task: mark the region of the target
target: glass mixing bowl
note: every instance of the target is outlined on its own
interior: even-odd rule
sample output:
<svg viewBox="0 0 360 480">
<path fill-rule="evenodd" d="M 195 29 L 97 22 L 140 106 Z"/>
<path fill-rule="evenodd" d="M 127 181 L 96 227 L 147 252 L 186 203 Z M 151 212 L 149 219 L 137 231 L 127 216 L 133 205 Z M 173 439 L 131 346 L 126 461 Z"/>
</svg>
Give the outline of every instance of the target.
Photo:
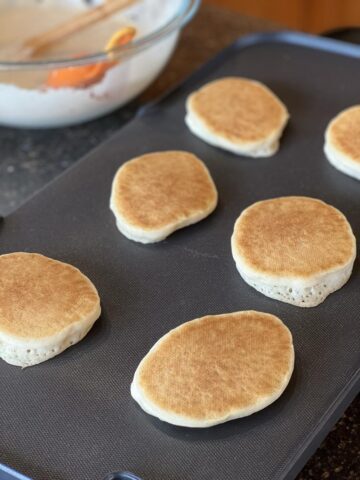
<svg viewBox="0 0 360 480">
<path fill-rule="evenodd" d="M 67 87 L 55 88 L 50 87 L 45 83 L 51 71 L 95 64 L 109 60 L 109 52 L 100 51 L 96 53 L 66 52 L 62 55 L 57 53 L 48 58 L 39 58 L 23 61 L 0 60 L 0 124 L 8 126 L 35 128 L 46 128 L 73 125 L 99 117 L 125 104 L 144 90 L 159 74 L 168 61 L 175 48 L 181 29 L 193 16 L 197 10 L 201 0 L 142 0 L 124 11 L 121 18 L 123 22 L 133 25 L 138 29 L 139 34 L 131 43 L 111 50 L 111 60 L 115 62 L 99 81 L 86 87 L 78 88 Z M 19 8 L 38 3 L 38 0 L 0 0 L 0 16 L 2 8 Z M 42 0 L 42 4 L 49 2 L 84 4 L 90 3 L 81 0 Z M 96 0 L 91 3 L 102 3 Z"/>
</svg>

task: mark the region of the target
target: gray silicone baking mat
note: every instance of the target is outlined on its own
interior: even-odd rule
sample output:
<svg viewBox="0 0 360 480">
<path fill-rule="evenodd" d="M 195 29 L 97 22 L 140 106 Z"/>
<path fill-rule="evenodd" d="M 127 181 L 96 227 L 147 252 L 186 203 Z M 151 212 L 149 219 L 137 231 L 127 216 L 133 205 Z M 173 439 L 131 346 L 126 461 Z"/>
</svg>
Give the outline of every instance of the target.
<svg viewBox="0 0 360 480">
<path fill-rule="evenodd" d="M 40 252 L 77 266 L 94 281 L 101 295 L 103 314 L 85 340 L 54 359 L 24 371 L 0 361 L 1 460 L 36 480 L 99 480 L 112 470 L 130 470 L 147 480 L 260 480 L 293 478 L 355 394 L 359 384 L 360 298 L 360 268 L 357 260 L 351 280 L 317 308 L 303 309 L 269 299 L 245 284 L 237 272 L 230 252 L 230 238 L 235 220 L 243 208 L 258 200 L 283 195 L 306 195 L 320 198 L 344 211 L 360 240 L 360 183 L 330 167 L 322 151 L 324 130 L 329 120 L 343 108 L 359 102 L 360 69 L 358 48 L 328 40 L 286 33 L 247 38 L 238 42 L 157 105 L 147 109 L 136 119 L 4 221 L 0 229 L 1 253 L 20 250 Z M 203 315 L 242 310 L 255 309 L 278 315 L 292 330 L 296 351 L 296 365 L 293 377 L 283 396 L 268 408 L 252 416 L 209 429 L 197 430 L 169 426 L 147 415 L 132 400 L 129 390 L 133 374 L 139 361 L 160 336 L 183 322 Z M 192 151 L 205 161 L 218 187 L 220 202 L 215 214 L 198 224 L 175 233 L 162 243 L 146 246 L 129 241 L 119 233 L 108 207 L 111 181 L 118 167 L 128 159 L 151 150 L 182 149 Z M 239 157 L 208 146 L 190 133 L 184 125 L 185 99 L 188 93 L 208 81 L 225 75 L 242 75 L 265 82 L 286 104 L 292 117 L 282 139 L 279 153 L 270 158 L 254 159 Z"/>
</svg>

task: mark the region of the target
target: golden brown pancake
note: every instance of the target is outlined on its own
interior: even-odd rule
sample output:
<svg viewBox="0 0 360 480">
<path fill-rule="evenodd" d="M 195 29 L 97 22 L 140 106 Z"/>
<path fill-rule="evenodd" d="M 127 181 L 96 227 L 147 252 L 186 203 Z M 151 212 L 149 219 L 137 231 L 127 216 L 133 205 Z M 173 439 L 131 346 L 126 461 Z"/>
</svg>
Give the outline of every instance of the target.
<svg viewBox="0 0 360 480">
<path fill-rule="evenodd" d="M 268 156 L 274 154 L 278 147 L 278 141 L 288 120 L 288 112 L 282 102 L 264 85 L 256 81 L 239 77 L 230 77 L 214 81 L 204 86 L 190 96 L 187 102 L 187 114 L 186 121 L 191 130 L 202 139 L 213 145 L 222 147 L 236 153 L 253 156 Z"/>
<path fill-rule="evenodd" d="M 114 179 L 110 205 L 116 217 L 119 230 L 130 239 L 144 243 L 156 242 L 165 238 L 175 230 L 199 221 L 209 215 L 217 205 L 217 192 L 213 181 L 205 165 L 194 155 L 186 152 L 176 151 L 167 151 L 147 154 L 126 162 L 118 171 Z"/>
<path fill-rule="evenodd" d="M 294 197 L 277 198 L 258 202 L 245 209 L 236 222 L 232 239 L 232 252 L 239 271 L 244 280 L 267 296 L 300 306 L 314 306 L 322 302 L 328 294 L 340 288 L 349 279 L 356 254 L 356 242 L 350 226 L 345 217 L 339 210 L 319 200 L 307 197 Z"/>
<path fill-rule="evenodd" d="M 294 352 L 291 333 L 278 318 L 270 314 L 252 311 L 245 311 L 213 316 L 207 316 L 185 323 L 171 331 L 159 340 L 141 362 L 135 374 L 132 386 L 132 395 L 145 411 L 167 422 L 188 427 L 206 427 L 251 414 L 265 407 L 277 399 L 287 386 L 293 370 L 294 360 Z"/>
<path fill-rule="evenodd" d="M 343 172 L 360 180 L 360 105 L 356 105 L 343 111 L 330 122 L 325 134 L 325 145 L 324 149 L 329 161 L 338 169 Z"/>
<path fill-rule="evenodd" d="M 66 348 L 82 339 L 86 334 L 100 314 L 100 300 L 96 289 L 89 279 L 73 266 L 51 259 L 39 254 L 22 252 L 0 255 L 0 356 L 6 361 L 15 365 L 27 366 L 39 363 L 60 353 Z"/>
</svg>

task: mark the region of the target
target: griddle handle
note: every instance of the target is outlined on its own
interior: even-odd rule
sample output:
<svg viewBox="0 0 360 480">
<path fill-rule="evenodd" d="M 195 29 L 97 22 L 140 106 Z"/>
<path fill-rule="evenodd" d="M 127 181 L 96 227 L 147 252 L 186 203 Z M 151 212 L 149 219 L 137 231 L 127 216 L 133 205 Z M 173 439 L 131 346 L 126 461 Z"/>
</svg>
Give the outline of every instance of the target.
<svg viewBox="0 0 360 480">
<path fill-rule="evenodd" d="M 113 473 L 109 474 L 102 480 L 142 480 L 141 478 L 130 472 L 115 472 Z"/>
</svg>

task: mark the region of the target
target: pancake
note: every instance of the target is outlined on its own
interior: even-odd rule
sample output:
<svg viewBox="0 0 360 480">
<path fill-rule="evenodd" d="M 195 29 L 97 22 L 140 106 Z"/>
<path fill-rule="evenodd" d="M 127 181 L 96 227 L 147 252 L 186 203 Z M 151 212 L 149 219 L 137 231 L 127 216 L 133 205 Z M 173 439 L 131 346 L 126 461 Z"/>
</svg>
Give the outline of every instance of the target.
<svg viewBox="0 0 360 480">
<path fill-rule="evenodd" d="M 282 394 L 289 382 L 294 367 L 294 352 L 291 333 L 281 320 L 270 314 L 252 311 L 244 311 L 227 314 L 203 317 L 183 324 L 168 333 L 157 342 L 141 362 L 136 371 L 131 387 L 132 396 L 146 412 L 166 422 L 180 426 L 201 428 L 208 427 L 234 419 L 250 415 L 264 408 L 276 400 Z"/>
<path fill-rule="evenodd" d="M 286 125 L 289 117 L 286 107 L 270 89 L 260 82 L 240 77 L 230 77 L 214 81 L 204 86 L 196 92 L 189 96 L 187 103 L 187 114 L 185 120 L 190 130 L 200 138 L 211 145 L 219 147 L 239 155 L 245 155 L 253 157 L 265 157 L 273 155 L 279 149 L 279 140 Z"/>
<path fill-rule="evenodd" d="M 178 151 L 166 151 L 147 154 L 129 161 L 122 165 L 116 174 L 113 182 L 110 203 L 110 207 L 116 218 L 117 226 L 121 233 L 131 240 L 143 243 L 160 242 L 176 230 L 197 222 L 208 216 L 216 207 L 218 198 L 215 185 L 204 163 L 194 155 L 186 152 Z"/>
<path fill-rule="evenodd" d="M 350 277 L 356 254 L 356 241 L 350 225 L 344 215 L 337 209 L 319 200 L 307 197 L 298 197 L 292 196 L 272 199 L 258 202 L 245 209 L 236 221 L 231 241 L 232 253 L 238 270 L 243 279 L 254 288 L 267 296 L 284 302 L 303 307 L 311 307 L 320 304 L 331 293 L 342 287 Z"/>
<path fill-rule="evenodd" d="M 324 151 L 329 161 L 335 168 L 348 175 L 360 181 L 360 105 L 356 105 L 345 110 L 338 114 L 329 124 L 325 133 L 325 142 Z"/>
<path fill-rule="evenodd" d="M 80 341 L 88 332 L 101 313 L 99 296 L 96 289 L 89 279 L 73 266 L 51 259 L 39 254 L 18 252 L 0 256 L 0 357 L 10 364 L 23 367 L 34 365 L 54 357 L 72 345 Z"/>
</svg>

